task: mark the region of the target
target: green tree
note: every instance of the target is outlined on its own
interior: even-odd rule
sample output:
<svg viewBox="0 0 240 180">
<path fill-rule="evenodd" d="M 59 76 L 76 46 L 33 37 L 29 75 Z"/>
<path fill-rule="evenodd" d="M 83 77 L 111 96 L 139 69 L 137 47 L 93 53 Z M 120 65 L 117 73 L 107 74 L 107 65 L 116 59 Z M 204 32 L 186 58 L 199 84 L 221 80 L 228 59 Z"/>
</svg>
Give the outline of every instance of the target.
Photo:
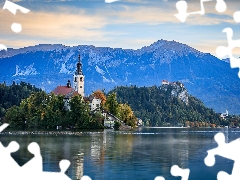
<svg viewBox="0 0 240 180">
<path fill-rule="evenodd" d="M 24 99 L 30 96 L 32 94 L 40 91 L 42 90 L 33 86 L 28 83 L 22 82 L 19 83 L 21 84 L 16 84 L 14 81 L 11 86 L 7 86 L 5 82 L 4 83 L 0 83 L 0 119 L 5 116 L 7 109 L 15 105 L 19 106 L 22 99 Z"/>
<path fill-rule="evenodd" d="M 119 105 L 117 101 L 116 93 L 111 93 L 113 94 L 110 94 L 107 96 L 106 105 L 107 110 L 112 114 L 116 116 L 118 115 L 119 109 Z"/>
<path fill-rule="evenodd" d="M 17 127 L 24 128 L 25 126 L 25 119 L 24 112 L 20 110 L 21 109 L 17 106 L 12 106 L 14 107 L 9 108 L 7 112 L 6 113 L 5 118 L 5 122 L 9 123 L 10 125 L 10 127 Z"/>
<path fill-rule="evenodd" d="M 70 104 L 70 107 L 71 111 L 69 111 L 69 125 L 73 127 L 80 128 L 87 128 L 91 119 L 90 114 L 90 110 L 88 104 L 83 101 L 81 96 L 79 95 L 72 97 L 69 104 Z"/>
<path fill-rule="evenodd" d="M 119 129 L 121 125 L 122 124 L 118 121 L 115 121 L 114 124 L 114 130 L 119 130 Z"/>
<path fill-rule="evenodd" d="M 120 104 L 118 110 L 119 111 L 118 114 L 118 118 L 122 120 L 123 122 L 132 127 L 134 127 L 136 124 L 137 118 L 135 117 L 133 112 L 130 106 L 126 104 Z"/>
<path fill-rule="evenodd" d="M 66 119 L 66 113 L 67 113 L 64 107 L 64 96 L 60 95 L 55 96 L 53 93 L 47 96 L 49 100 L 41 117 L 41 127 L 47 128 L 51 128 L 52 129 L 57 127 L 58 126 L 63 126 L 63 127 L 67 126 Z"/>
</svg>

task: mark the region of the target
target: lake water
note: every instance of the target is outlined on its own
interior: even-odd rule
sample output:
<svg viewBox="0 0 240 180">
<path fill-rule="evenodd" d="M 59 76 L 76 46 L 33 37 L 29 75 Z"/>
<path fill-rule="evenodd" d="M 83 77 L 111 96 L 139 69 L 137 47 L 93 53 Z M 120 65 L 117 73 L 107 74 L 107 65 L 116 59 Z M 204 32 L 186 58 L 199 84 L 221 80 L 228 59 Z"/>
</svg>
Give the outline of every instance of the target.
<svg viewBox="0 0 240 180">
<path fill-rule="evenodd" d="M 32 132 L 22 132 L 18 131 L 9 133 L 7 128 L 0 137 L 3 145 L 6 146 L 10 142 L 14 140 L 20 144 L 20 150 L 12 155 L 21 166 L 33 157 L 27 150 L 28 143 L 36 142 L 40 145 L 43 162 L 44 171 L 59 171 L 59 160 L 66 159 L 70 160 L 71 165 L 68 170 L 67 175 L 74 180 L 80 179 L 82 175 L 88 175 L 94 180 L 153 180 L 157 176 L 163 176 L 167 180 L 179 180 L 182 178 L 171 176 L 170 169 L 172 165 L 177 165 L 183 168 L 190 168 L 190 174 L 189 180 L 215 180 L 218 172 L 222 170 L 231 173 L 233 165 L 233 161 L 216 156 L 216 164 L 212 167 L 207 167 L 204 163 L 204 159 L 207 155 L 207 151 L 218 146 L 214 139 L 214 135 L 220 131 L 224 133 L 228 142 L 240 137 L 240 129 L 221 129 L 201 128 L 197 129 L 191 128 L 142 128 L 132 131 L 119 131 L 107 130 L 96 132 L 69 132 L 65 131 L 47 132 L 36 131 Z"/>
</svg>

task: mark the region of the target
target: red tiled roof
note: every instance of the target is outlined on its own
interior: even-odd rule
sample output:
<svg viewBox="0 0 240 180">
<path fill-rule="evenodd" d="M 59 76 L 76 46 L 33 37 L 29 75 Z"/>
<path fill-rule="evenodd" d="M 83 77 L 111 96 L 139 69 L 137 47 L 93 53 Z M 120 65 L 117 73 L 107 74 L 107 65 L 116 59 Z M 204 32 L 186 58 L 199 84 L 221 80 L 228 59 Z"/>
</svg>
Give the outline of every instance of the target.
<svg viewBox="0 0 240 180">
<path fill-rule="evenodd" d="M 79 95 L 79 93 L 75 91 L 72 87 L 62 86 L 57 86 L 52 92 L 56 95 L 60 95 L 58 94 L 62 95 L 66 95 L 64 96 L 70 95 L 71 92 L 73 94 L 71 96 Z"/>
</svg>

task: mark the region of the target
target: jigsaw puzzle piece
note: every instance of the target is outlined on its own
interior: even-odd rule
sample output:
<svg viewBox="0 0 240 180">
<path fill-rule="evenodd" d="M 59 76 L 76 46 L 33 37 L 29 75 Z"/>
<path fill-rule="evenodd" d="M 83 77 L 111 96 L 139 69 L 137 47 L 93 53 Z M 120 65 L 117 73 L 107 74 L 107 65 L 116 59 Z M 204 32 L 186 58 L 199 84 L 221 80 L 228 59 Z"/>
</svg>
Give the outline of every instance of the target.
<svg viewBox="0 0 240 180">
<path fill-rule="evenodd" d="M 1 158 L 0 165 L 0 170 L 1 174 L 10 175 L 12 175 L 11 171 L 18 171 L 18 170 L 20 167 L 16 161 L 12 158 L 11 153 L 18 151 L 19 147 L 19 144 L 15 141 L 11 141 L 7 147 L 5 147 L 3 146 L 1 142 L 0 143 L 0 160 Z M 1 132 L 10 124 L 5 123 L 4 124 L 0 126 L 0 132 Z"/>
<path fill-rule="evenodd" d="M 157 178 L 156 176 L 154 180 L 165 180 L 165 178 L 161 176 L 157 176 Z"/>
<path fill-rule="evenodd" d="M 1 44 L 0 45 L 0 51 L 3 50 L 7 51 L 7 47 L 5 45 Z"/>
<path fill-rule="evenodd" d="M 234 17 L 235 22 L 239 23 L 240 21 L 240 11 L 235 12 L 233 15 L 233 19 Z"/>
<path fill-rule="evenodd" d="M 228 47 L 221 46 L 217 47 L 216 52 L 217 56 L 220 58 L 225 57 L 223 56 L 228 56 L 230 59 L 230 64 L 231 68 L 240 68 L 240 59 L 238 59 L 233 56 L 232 51 L 235 48 L 240 47 L 240 38 L 239 40 L 235 40 L 231 39 L 233 38 L 233 30 L 230 28 L 226 28 L 221 32 L 225 32 L 227 36 L 228 43 Z M 240 70 L 238 73 L 239 79 L 240 77 Z"/>
<path fill-rule="evenodd" d="M 178 14 L 175 14 L 175 15 L 181 22 L 185 22 L 187 17 L 187 16 L 195 14 L 199 14 L 201 15 L 205 14 L 205 12 L 203 2 L 211 1 L 213 0 L 200 0 L 200 3 L 201 7 L 200 11 L 197 11 L 188 13 L 187 10 L 188 6 L 186 1 L 182 0 L 181 0 L 177 2 L 176 5 L 176 9 L 178 10 Z M 223 0 L 218 0 L 221 1 Z"/>
<path fill-rule="evenodd" d="M 186 1 L 182 0 L 181 0 L 176 3 L 176 8 L 178 12 L 178 14 L 175 14 L 175 18 L 176 16 L 181 22 L 185 22 L 187 17 L 187 16 L 195 14 L 199 14 L 201 15 L 205 14 L 204 5 L 203 3 L 206 2 L 211 1 L 213 0 L 200 0 L 200 3 L 201 7 L 200 11 L 190 12 L 188 14 L 187 10 L 188 6 Z M 215 8 L 218 12 L 222 12 L 226 11 L 227 7 L 225 1 L 223 0 L 217 0 L 217 2 Z"/>
<path fill-rule="evenodd" d="M 181 180 L 188 180 L 190 172 L 190 170 L 188 169 L 183 169 L 176 165 L 174 165 L 172 166 L 170 171 L 171 175 L 176 177 L 178 176 L 182 177 Z M 161 176 L 157 176 L 154 180 L 165 180 L 165 178 Z"/>
<path fill-rule="evenodd" d="M 217 2 L 215 8 L 218 12 L 225 12 L 227 8 L 226 4 L 224 0 L 217 0 Z"/>
<path fill-rule="evenodd" d="M 11 141 L 7 147 L 4 147 L 1 142 L 0 143 L 0 160 L 1 158 L 0 165 L 0 171 L 1 177 L 8 177 L 8 179 L 16 179 L 18 178 L 17 174 L 18 175 L 20 171 L 20 167 L 16 161 L 12 158 L 11 153 L 16 152 L 19 148 L 19 144 L 17 142 L 13 141 L 12 142 Z M 2 127 L 1 128 L 2 130 Z"/>
<path fill-rule="evenodd" d="M 185 22 L 187 17 L 189 14 L 187 12 L 187 3 L 188 2 L 184 1 L 181 0 L 177 2 L 176 5 L 176 9 L 178 10 L 178 14 L 175 14 L 175 17 L 179 19 L 181 22 Z"/>
<path fill-rule="evenodd" d="M 90 177 L 85 175 L 86 176 L 82 176 L 81 180 L 91 180 L 91 178 Z"/>
<path fill-rule="evenodd" d="M 227 173 L 223 171 L 220 171 L 217 176 L 217 179 L 220 180 L 233 180 L 232 177 L 232 176 Z"/>
<path fill-rule="evenodd" d="M 235 161 L 234 165 L 233 166 L 232 172 L 233 173 L 229 174 L 223 171 L 220 171 L 217 175 L 217 179 L 220 180 L 239 180 L 240 175 L 240 171 L 239 173 L 240 166 L 239 161 Z"/>
<path fill-rule="evenodd" d="M 3 7 L 3 11 L 5 9 L 9 10 L 12 14 L 16 15 L 17 10 L 19 10 L 23 13 L 25 13 L 25 14 L 29 12 L 30 10 L 18 5 L 7 0 L 6 1 Z M 18 33 L 22 31 L 22 25 L 18 23 L 13 23 L 11 26 L 12 31 L 16 33 Z"/>
<path fill-rule="evenodd" d="M 6 1 L 3 7 L 3 10 L 7 9 L 8 10 L 15 15 L 16 15 L 17 10 L 20 10 L 21 12 L 26 14 L 26 13 L 30 12 L 30 10 L 21 6 L 18 5 L 7 0 Z"/>
<path fill-rule="evenodd" d="M 218 147 L 211 150 L 207 151 L 208 154 L 204 161 L 207 166 L 213 166 L 215 163 L 215 156 L 218 155 L 220 156 L 234 161 L 232 172 L 231 176 L 227 173 L 223 171 L 220 171 L 217 176 L 218 180 L 226 180 L 224 179 L 231 180 L 235 180 L 239 179 L 240 175 L 240 170 L 239 172 L 240 166 L 240 159 L 239 154 L 240 144 L 240 140 L 239 138 L 229 143 L 225 143 L 225 136 L 223 133 L 219 133 L 215 135 L 214 138 L 218 145 Z"/>
<path fill-rule="evenodd" d="M 16 33 L 18 33 L 22 31 L 22 25 L 18 23 L 13 23 L 11 26 L 12 31 Z"/>
<path fill-rule="evenodd" d="M 35 156 L 25 164 L 21 167 L 22 171 L 32 175 L 35 176 L 35 174 L 38 174 L 42 172 L 43 171 L 42 158 L 39 145 L 35 142 L 33 142 L 28 145 L 28 151 Z"/>
<path fill-rule="evenodd" d="M 61 160 L 59 164 L 60 170 L 61 173 L 64 174 L 65 174 L 65 173 L 69 167 L 70 165 L 70 161 L 66 160 Z"/>
<path fill-rule="evenodd" d="M 0 126 L 0 132 L 2 132 L 5 128 L 9 126 L 9 124 L 5 123 L 4 124 Z M 1 44 L 0 45 L 0 50 L 1 48 L 5 48 L 7 47 Z"/>
<path fill-rule="evenodd" d="M 57 172 L 42 172 L 42 174 L 40 174 L 41 179 L 40 177 L 39 180 L 44 180 L 42 179 L 47 180 L 56 180 L 54 179 L 59 180 L 71 180 L 71 178 L 70 178 L 65 174 L 64 174 Z"/>
<path fill-rule="evenodd" d="M 43 179 L 46 180 L 55 180 L 53 179 L 62 180 L 71 180 L 65 173 L 68 168 L 69 168 L 70 164 L 71 163 L 67 160 L 61 160 L 59 164 L 60 170 L 60 172 L 43 172 L 39 174 L 41 180 Z"/>
<path fill-rule="evenodd" d="M 217 133 L 214 137 L 214 138 L 218 145 L 218 147 L 211 150 L 207 151 L 208 154 L 204 161 L 207 166 L 213 166 L 215 163 L 215 155 L 218 155 L 234 161 L 240 159 L 240 158 L 238 158 L 239 151 L 240 147 L 240 139 L 237 139 L 229 143 L 225 143 L 225 135 L 222 133 Z"/>
<path fill-rule="evenodd" d="M 183 178 L 180 180 L 188 180 L 190 171 L 189 169 L 183 169 L 176 165 L 175 165 L 171 167 L 171 171 L 170 171 L 172 175 L 176 177 L 176 176 L 180 176 Z"/>
</svg>

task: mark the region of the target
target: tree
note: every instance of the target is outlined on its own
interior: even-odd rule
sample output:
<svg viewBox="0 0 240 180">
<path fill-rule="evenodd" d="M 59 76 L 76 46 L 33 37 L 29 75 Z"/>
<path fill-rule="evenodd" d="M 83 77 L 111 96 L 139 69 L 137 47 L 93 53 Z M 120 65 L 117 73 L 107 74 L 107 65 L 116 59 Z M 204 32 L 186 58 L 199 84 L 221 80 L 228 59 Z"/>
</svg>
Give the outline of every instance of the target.
<svg viewBox="0 0 240 180">
<path fill-rule="evenodd" d="M 15 105 L 19 106 L 21 102 L 22 99 L 25 99 L 30 96 L 30 95 L 35 93 L 41 91 L 41 89 L 36 88 L 28 83 L 28 84 L 24 82 L 20 82 L 20 84 L 16 84 L 14 81 L 11 86 L 7 86 L 5 82 L 1 84 L 0 85 L 0 119 L 5 116 L 7 109 Z"/>
<path fill-rule="evenodd" d="M 115 121 L 114 124 L 114 130 L 119 130 L 119 129 L 121 125 L 122 124 L 118 121 Z"/>
<path fill-rule="evenodd" d="M 25 126 L 25 121 L 24 112 L 20 111 L 20 108 L 18 106 L 14 106 L 10 108 L 9 108 L 7 112 L 6 113 L 5 118 L 5 122 L 9 123 L 10 125 L 10 127 L 17 127 L 24 128 Z"/>
<path fill-rule="evenodd" d="M 113 93 L 111 94 L 110 94 L 107 96 L 106 105 L 107 110 L 112 114 L 116 116 L 117 116 L 119 111 L 118 108 L 119 110 L 119 105 L 117 101 L 116 94 L 117 93 Z"/>
<path fill-rule="evenodd" d="M 90 110 L 88 104 L 81 99 L 83 98 L 79 95 L 72 97 L 69 104 L 70 104 L 70 107 L 71 111 L 69 111 L 69 125 L 73 127 L 80 128 L 91 128 L 91 125 L 94 125 L 95 127 L 95 123 L 97 123 L 90 115 Z"/>
<path fill-rule="evenodd" d="M 136 124 L 137 118 L 135 117 L 133 112 L 130 106 L 126 104 L 120 104 L 119 107 L 118 118 L 122 120 L 123 122 L 132 127 L 134 127 Z"/>
<path fill-rule="evenodd" d="M 57 95 L 57 96 L 52 93 L 53 94 L 50 94 L 48 98 L 49 100 L 46 107 L 45 108 L 44 114 L 42 114 L 41 128 L 42 127 L 46 128 L 50 128 L 52 129 L 57 127 L 58 126 L 63 126 L 63 127 L 67 126 L 66 119 L 66 113 L 67 113 L 64 107 L 64 96 L 62 95 Z"/>
<path fill-rule="evenodd" d="M 99 99 L 101 99 L 101 105 L 104 106 L 106 102 L 106 97 L 104 93 L 102 91 L 98 90 L 94 92 L 93 95 L 95 97 Z"/>
</svg>

